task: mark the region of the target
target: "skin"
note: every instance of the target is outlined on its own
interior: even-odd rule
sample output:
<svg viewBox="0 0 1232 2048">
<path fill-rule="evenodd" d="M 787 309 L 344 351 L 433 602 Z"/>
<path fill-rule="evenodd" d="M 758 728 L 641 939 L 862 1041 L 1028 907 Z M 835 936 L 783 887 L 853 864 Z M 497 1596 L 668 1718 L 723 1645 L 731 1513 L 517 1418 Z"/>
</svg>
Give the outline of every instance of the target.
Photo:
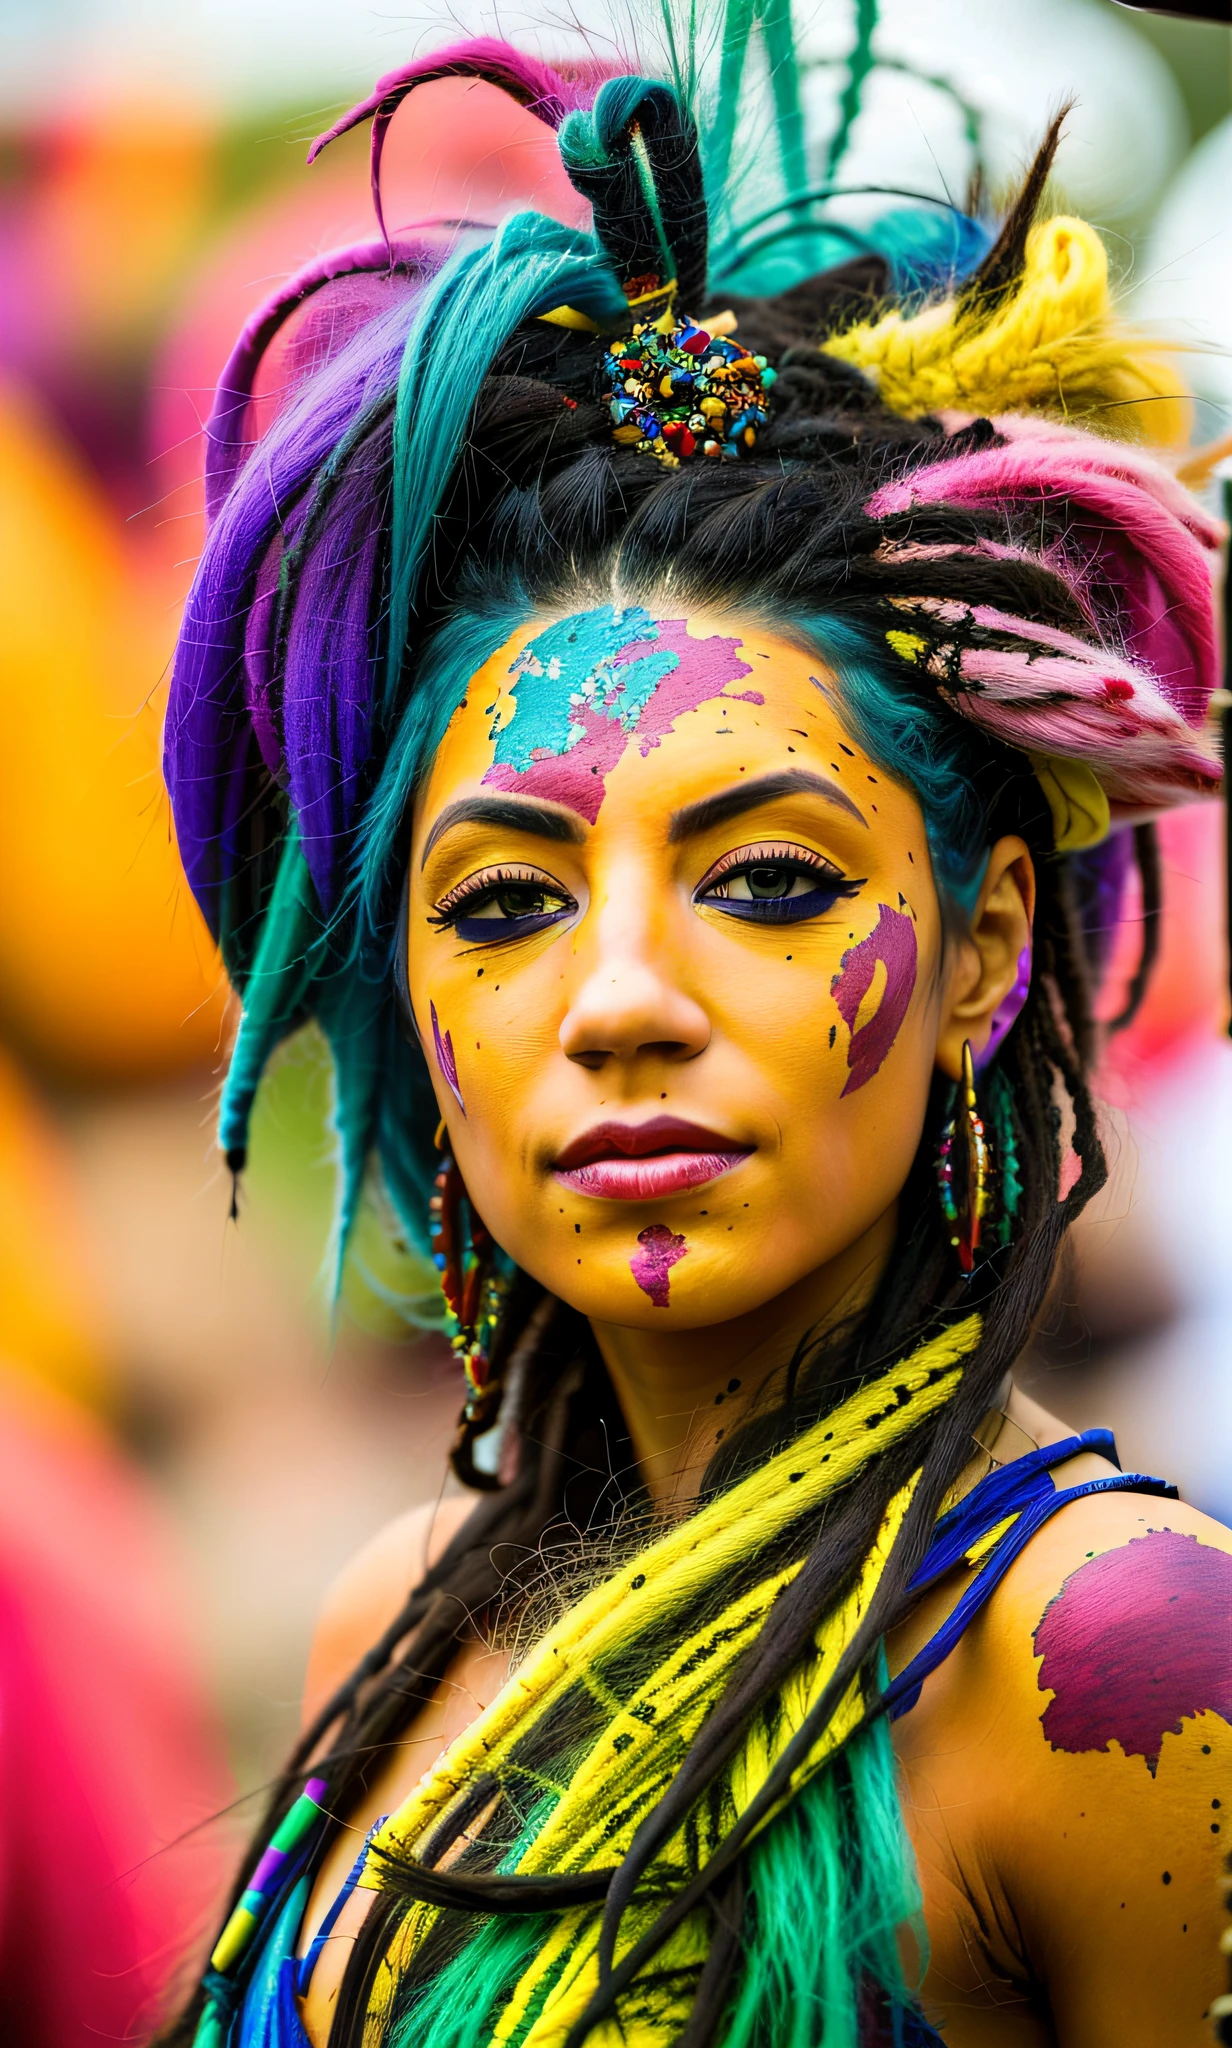
<svg viewBox="0 0 1232 2048">
<path fill-rule="evenodd" d="M 862 752 L 816 659 L 744 621 L 691 615 L 687 636 L 729 681 L 621 750 L 605 729 L 601 800 L 586 792 L 587 817 L 544 791 L 555 770 L 543 749 L 532 788 L 513 775 L 518 657 L 554 620 L 530 621 L 471 682 L 416 802 L 410 860 L 408 988 L 453 1153 L 496 1238 L 543 1284 L 589 1317 L 625 1416 L 643 1479 L 664 1508 L 685 1509 L 719 1437 L 804 1332 L 867 1299 L 895 1238 L 898 1197 L 919 1141 L 933 1070 L 958 1078 L 965 1039 L 979 1055 L 1030 938 L 1035 879 L 1021 839 L 994 845 L 967 934 L 946 937 L 917 801 Z M 1228 1725 L 1210 1711 L 1163 1736 L 1156 1774 L 1117 1747 L 1059 1751 L 1045 1737 L 1034 1633 L 1069 1577 L 1091 1557 L 1162 1527 L 1227 1550 L 1232 1539 L 1189 1509 L 1129 1495 L 1070 1506 L 1036 1538 L 895 1734 L 931 1942 L 925 2005 L 956 2048 L 1199 2043 L 1205 2004 L 1219 1991 L 1218 1774 L 1232 1758 Z M 397 1522 L 358 1559 L 331 1594 L 309 1665 L 308 1715 L 401 1607 L 407 1585 L 450 1538 L 469 1502 Z M 553 1172 L 568 1145 L 606 1118 L 637 1126 L 666 1113 L 703 1126 L 743 1157 L 707 1184 L 634 1201 L 587 1194 Z M 501 1686 L 506 1660 L 469 1640 L 340 1835 L 315 1887 L 302 1935 L 306 1947 L 373 1819 L 394 1807 Z M 801 923 L 759 923 L 720 907 L 741 897 L 732 856 L 799 865 L 803 893 L 835 869 L 843 888 Z M 310 2038 L 324 2044 L 350 1941 L 374 1895 L 349 1900 L 302 2008 Z M 963 1592 L 962 1573 L 934 1590 L 887 1647 L 899 1669 Z M 475 895 L 496 878 L 513 907 L 563 905 L 556 922 L 501 931 L 502 899 Z M 1036 1442 L 1059 1441 L 1066 1429 L 1014 1393 L 1008 1410 Z M 1057 1473 L 1063 1485 L 1110 1469 L 1087 1455 Z M 461 893 L 493 934 L 448 922 Z M 1149 1624 L 1165 1655 L 1168 1609 Z M 1085 1668 L 1070 1630 L 1067 1670 Z"/>
</svg>

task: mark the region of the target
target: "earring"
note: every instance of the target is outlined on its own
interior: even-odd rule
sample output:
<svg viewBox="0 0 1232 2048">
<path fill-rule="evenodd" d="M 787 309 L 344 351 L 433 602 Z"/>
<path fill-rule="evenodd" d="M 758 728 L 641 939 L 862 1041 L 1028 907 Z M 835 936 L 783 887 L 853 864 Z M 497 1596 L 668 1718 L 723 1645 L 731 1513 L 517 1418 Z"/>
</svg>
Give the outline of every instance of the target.
<svg viewBox="0 0 1232 2048">
<path fill-rule="evenodd" d="M 496 1243 L 476 1213 L 458 1167 L 450 1155 L 444 1153 L 429 1203 L 429 1231 L 432 1260 L 438 1272 L 447 1310 L 447 1335 L 464 1372 L 466 1392 L 457 1452 L 465 1452 L 465 1470 L 459 1473 L 470 1485 L 496 1483 L 475 1475 L 469 1447 L 495 1425 L 501 1402 L 504 1376 L 492 1370 L 497 1339 L 516 1268 L 514 1263 Z M 444 1142 L 443 1121 L 437 1132 L 438 1149 Z"/>
<path fill-rule="evenodd" d="M 937 1173 L 942 1209 L 951 1230 L 951 1243 L 956 1250 L 960 1269 L 965 1277 L 971 1276 L 984 1232 L 985 1219 L 991 1205 L 992 1161 L 985 1128 L 978 1106 L 970 1041 L 963 1041 L 962 1078 L 955 1089 L 958 1097 L 954 1111 L 942 1132 L 937 1161 Z"/>
</svg>

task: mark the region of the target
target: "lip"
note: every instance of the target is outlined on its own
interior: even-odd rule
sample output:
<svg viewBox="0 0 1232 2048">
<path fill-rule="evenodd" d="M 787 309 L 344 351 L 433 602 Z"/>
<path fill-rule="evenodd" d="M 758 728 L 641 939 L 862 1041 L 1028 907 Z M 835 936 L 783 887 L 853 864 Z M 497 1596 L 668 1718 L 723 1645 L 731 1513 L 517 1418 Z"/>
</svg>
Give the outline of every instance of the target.
<svg viewBox="0 0 1232 2048">
<path fill-rule="evenodd" d="M 555 1178 L 573 1191 L 594 1197 L 632 1201 L 656 1199 L 705 1184 L 736 1167 L 754 1148 L 737 1145 L 723 1135 L 680 1118 L 661 1115 L 636 1125 L 607 1121 L 582 1134 L 563 1150 L 553 1168 Z"/>
</svg>

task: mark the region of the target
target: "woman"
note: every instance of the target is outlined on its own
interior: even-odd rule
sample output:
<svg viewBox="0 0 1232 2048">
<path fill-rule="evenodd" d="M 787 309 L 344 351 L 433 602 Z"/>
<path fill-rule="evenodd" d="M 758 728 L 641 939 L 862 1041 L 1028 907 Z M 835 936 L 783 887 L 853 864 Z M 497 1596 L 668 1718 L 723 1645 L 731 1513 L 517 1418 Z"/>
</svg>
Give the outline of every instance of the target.
<svg viewBox="0 0 1232 2048">
<path fill-rule="evenodd" d="M 722 119 L 702 148 L 682 90 L 635 77 L 565 81 L 498 44 L 469 44 L 384 81 L 370 103 L 376 157 L 395 106 L 424 78 L 470 74 L 498 81 L 555 128 L 594 235 L 525 214 L 453 251 L 386 241 L 319 264 L 252 323 L 228 368 L 210 431 L 214 523 L 183 628 L 167 737 L 181 851 L 245 1005 L 222 1105 L 222 1144 L 238 1176 L 252 1094 L 274 1046 L 314 1016 L 334 1049 L 346 1238 L 367 1177 L 439 1270 L 468 1387 L 455 1469 L 482 1497 L 389 1530 L 340 1582 L 313 1653 L 307 1723 L 182 2036 L 206 2044 L 759 2044 L 1199 2042 L 1218 1982 L 1216 1870 L 1231 1741 L 1226 1645 L 1232 1541 L 1153 1479 L 1120 1474 L 1106 1433 L 1075 1438 L 1011 1387 L 1068 1227 L 1105 1177 L 1090 1083 L 1093 993 L 1132 851 L 1150 877 L 1149 814 L 1219 785 L 1199 731 L 1214 678 L 1210 521 L 1131 437 L 1178 422 L 1169 374 L 1113 322 L 1099 241 L 1077 221 L 1034 222 L 1053 141 L 975 271 L 904 312 L 877 251 L 769 298 L 720 288 L 754 275 L 758 229 L 707 278 L 707 224 L 731 150 L 743 14 L 727 22 Z M 282 411 L 254 453 L 245 437 L 258 358 L 287 319 Z M 817 248 L 807 193 L 786 196 L 775 247 Z M 784 165 L 795 161 L 790 69 L 779 68 Z"/>
</svg>

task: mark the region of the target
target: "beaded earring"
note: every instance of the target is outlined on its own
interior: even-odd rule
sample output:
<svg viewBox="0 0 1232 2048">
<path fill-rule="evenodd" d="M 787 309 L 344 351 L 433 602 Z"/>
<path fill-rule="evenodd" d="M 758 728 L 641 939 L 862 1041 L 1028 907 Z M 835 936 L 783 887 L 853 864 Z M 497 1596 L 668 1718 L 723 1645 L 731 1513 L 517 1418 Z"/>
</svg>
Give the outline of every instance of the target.
<svg viewBox="0 0 1232 2048">
<path fill-rule="evenodd" d="M 986 1124 L 977 1099 L 974 1060 L 969 1042 L 963 1042 L 963 1077 L 953 1088 L 953 1110 L 941 1133 L 936 1165 L 941 1204 L 963 1276 L 970 1277 L 979 1254 L 1009 1244 L 1023 1193 L 1012 1087 L 998 1066 L 988 1078 L 988 1119 Z"/>
<path fill-rule="evenodd" d="M 957 1101 L 942 1133 L 936 1165 L 942 1209 L 951 1230 L 951 1239 L 963 1276 L 971 1276 L 983 1237 L 985 1217 L 990 1206 L 992 1165 L 987 1136 L 977 1101 L 973 1058 L 969 1041 L 963 1041 L 962 1078 L 956 1086 Z"/>
<path fill-rule="evenodd" d="M 475 1467 L 472 1454 L 474 1441 L 488 1432 L 496 1422 L 503 1392 L 503 1375 L 492 1369 L 497 1341 L 516 1267 L 514 1261 L 498 1246 L 476 1212 L 454 1159 L 443 1150 L 445 1129 L 443 1120 L 437 1131 L 437 1144 L 443 1155 L 429 1203 L 429 1242 L 447 1307 L 447 1335 L 463 1369 L 466 1391 L 458 1438 L 451 1457 L 459 1477 L 472 1486 L 487 1488 L 497 1484 L 494 1478 Z"/>
</svg>

